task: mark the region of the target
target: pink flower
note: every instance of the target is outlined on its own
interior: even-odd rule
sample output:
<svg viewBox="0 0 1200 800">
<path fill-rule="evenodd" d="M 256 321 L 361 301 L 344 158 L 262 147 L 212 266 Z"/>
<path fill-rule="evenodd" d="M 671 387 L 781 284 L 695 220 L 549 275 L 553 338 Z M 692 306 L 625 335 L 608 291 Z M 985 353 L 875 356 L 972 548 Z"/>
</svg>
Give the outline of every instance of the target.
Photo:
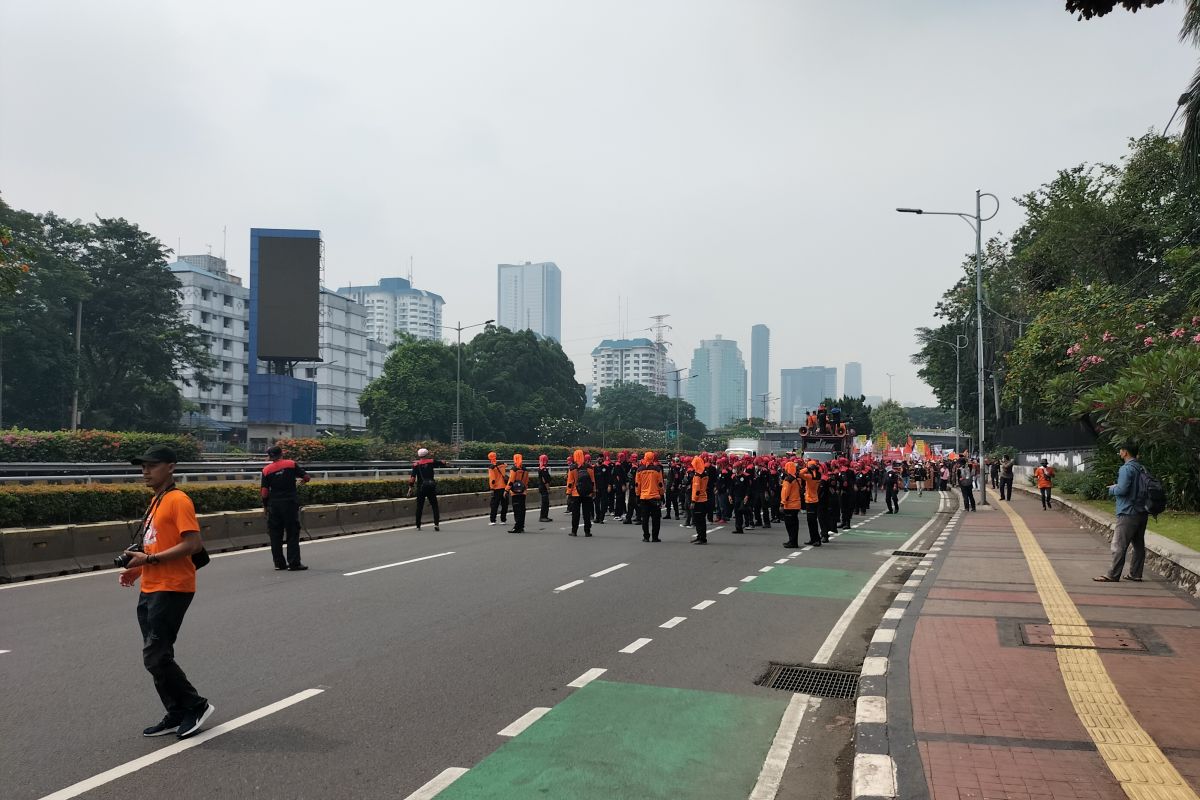
<svg viewBox="0 0 1200 800">
<path fill-rule="evenodd" d="M 1135 327 L 1138 330 L 1143 330 L 1147 327 L 1146 326 L 1145 324 L 1136 324 Z"/>
<path fill-rule="evenodd" d="M 1154 337 L 1146 337 L 1142 343 L 1146 346 L 1152 346 L 1154 342 Z"/>
<path fill-rule="evenodd" d="M 1180 327 L 1173 330 L 1170 335 L 1173 338 L 1182 338 L 1185 334 L 1185 328 Z"/>
<path fill-rule="evenodd" d="M 1200 316 L 1194 316 L 1192 319 L 1192 324 L 1195 325 L 1200 324 Z"/>
<path fill-rule="evenodd" d="M 1193 342 L 1200 344 L 1200 334 L 1197 334 L 1197 335 L 1193 337 Z"/>
<path fill-rule="evenodd" d="M 1116 340 L 1116 337 L 1109 332 L 1105 331 L 1102 338 L 1103 342 L 1111 342 Z"/>
<path fill-rule="evenodd" d="M 1081 350 L 1080 344 L 1076 343 L 1067 348 L 1066 354 L 1069 358 L 1075 355 Z"/>
</svg>

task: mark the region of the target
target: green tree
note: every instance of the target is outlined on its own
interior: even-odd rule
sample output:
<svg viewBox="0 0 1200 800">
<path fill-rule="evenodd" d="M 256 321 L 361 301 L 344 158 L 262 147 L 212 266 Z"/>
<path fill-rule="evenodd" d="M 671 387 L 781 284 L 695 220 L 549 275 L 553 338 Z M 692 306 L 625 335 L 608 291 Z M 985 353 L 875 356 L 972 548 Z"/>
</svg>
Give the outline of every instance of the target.
<svg viewBox="0 0 1200 800">
<path fill-rule="evenodd" d="M 419 339 L 409 334 L 401 334 L 385 361 L 383 373 L 366 387 L 359 400 L 360 408 L 367 417 L 370 430 L 388 441 L 407 441 L 431 437 L 449 438 L 455 417 L 456 383 L 456 359 L 454 349 L 440 341 Z M 468 389 L 468 404 L 474 407 L 474 395 Z"/>
<path fill-rule="evenodd" d="M 706 431 L 705 426 L 695 418 L 695 407 L 683 399 L 677 400 L 658 395 L 642 384 L 626 382 L 604 389 L 598 396 L 596 409 L 585 416 L 585 421 L 593 431 L 640 428 L 662 430 L 675 424 L 677 407 L 683 436 L 695 439 L 702 437 Z"/>
<path fill-rule="evenodd" d="M 904 408 L 893 400 L 887 400 L 871 411 L 871 417 L 873 428 L 873 434 L 877 436 L 883 432 L 887 433 L 890 446 L 902 446 L 911 434 L 913 425 Z"/>
<path fill-rule="evenodd" d="M 954 414 L 952 410 L 919 406 L 906 408 L 906 412 L 911 420 L 915 429 L 927 429 L 942 430 L 952 428 L 954 424 Z"/>
</svg>

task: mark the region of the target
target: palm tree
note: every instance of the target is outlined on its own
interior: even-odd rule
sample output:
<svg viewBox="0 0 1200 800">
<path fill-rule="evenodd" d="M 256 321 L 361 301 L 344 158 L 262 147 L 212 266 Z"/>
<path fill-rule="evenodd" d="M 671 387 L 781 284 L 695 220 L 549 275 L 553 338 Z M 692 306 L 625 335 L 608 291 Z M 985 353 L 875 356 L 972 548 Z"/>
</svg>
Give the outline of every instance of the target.
<svg viewBox="0 0 1200 800">
<path fill-rule="evenodd" d="M 1184 128 L 1181 145 L 1182 173 L 1187 180 L 1200 179 L 1200 68 L 1198 68 L 1187 90 L 1179 99 L 1178 107 L 1184 109 L 1183 120 Z M 1200 0 L 1184 0 L 1184 13 L 1180 36 L 1181 40 L 1200 47 Z M 1080 19 L 1089 19 L 1106 15 L 1118 5 L 1118 0 L 1066 0 L 1066 11 L 1078 14 Z M 1119 5 L 1132 12 L 1162 4 L 1165 0 L 1119 0 Z"/>
</svg>

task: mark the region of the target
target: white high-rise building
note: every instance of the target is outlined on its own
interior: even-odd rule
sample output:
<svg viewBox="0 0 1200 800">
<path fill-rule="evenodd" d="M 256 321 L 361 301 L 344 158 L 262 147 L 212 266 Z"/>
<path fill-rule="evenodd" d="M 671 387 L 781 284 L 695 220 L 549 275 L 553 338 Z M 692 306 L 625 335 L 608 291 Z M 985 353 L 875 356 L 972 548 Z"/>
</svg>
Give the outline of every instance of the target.
<svg viewBox="0 0 1200 800">
<path fill-rule="evenodd" d="M 498 264 L 498 300 L 497 325 L 514 331 L 531 330 L 536 334 L 561 342 L 561 272 L 553 262 L 533 263 L 527 262 L 522 265 Z"/>
<path fill-rule="evenodd" d="M 737 343 L 717 335 L 714 340 L 702 340 L 699 347 L 694 351 L 689 378 L 686 384 L 685 397 L 695 408 L 697 418 L 709 429 L 721 428 L 737 420 L 746 419 L 747 399 L 747 371 Z"/>
<path fill-rule="evenodd" d="M 392 277 L 380 279 L 377 286 L 350 286 L 339 288 L 337 293 L 348 297 L 365 307 L 365 329 L 369 338 L 388 347 L 395 343 L 397 333 L 407 333 L 421 339 L 442 339 L 442 312 L 445 300 L 439 295 L 428 291 L 413 288 L 408 279 Z"/>
<path fill-rule="evenodd" d="M 614 340 L 604 339 L 592 352 L 594 396 L 599 398 L 604 390 L 618 383 L 639 383 L 655 392 L 659 352 L 655 342 L 647 338 Z M 668 369 L 673 369 L 673 364 L 666 359 Z M 672 377 L 668 376 L 667 384 L 673 383 Z M 672 387 L 668 387 L 668 397 L 670 393 Z"/>
<path fill-rule="evenodd" d="M 203 391 L 194 379 L 194 373 L 185 371 L 184 380 L 175 381 L 185 401 L 197 405 L 198 411 L 185 415 L 183 425 L 222 434 L 231 426 L 244 427 L 247 413 L 248 361 L 248 291 L 238 276 L 229 274 L 225 260 L 211 255 L 184 255 L 168 266 L 180 283 L 179 294 L 184 317 L 203 332 L 216 367 L 210 375 L 214 382 L 211 388 Z"/>
</svg>

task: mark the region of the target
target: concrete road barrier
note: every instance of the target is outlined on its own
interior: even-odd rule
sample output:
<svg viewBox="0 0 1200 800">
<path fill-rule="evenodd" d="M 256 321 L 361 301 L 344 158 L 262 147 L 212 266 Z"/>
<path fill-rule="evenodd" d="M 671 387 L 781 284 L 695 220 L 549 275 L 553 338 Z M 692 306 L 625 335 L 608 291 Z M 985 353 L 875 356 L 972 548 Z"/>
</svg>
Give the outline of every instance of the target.
<svg viewBox="0 0 1200 800">
<path fill-rule="evenodd" d="M 226 512 L 211 514 L 205 514 L 196 516 L 200 527 L 200 533 L 206 549 L 210 552 L 219 552 L 237 548 L 230 539 L 228 522 Z"/>
<path fill-rule="evenodd" d="M 341 525 L 339 518 L 339 505 L 313 505 L 303 507 L 301 511 L 301 521 L 304 532 L 311 538 L 323 538 L 341 535 L 345 532 Z"/>
<path fill-rule="evenodd" d="M 395 500 L 378 500 L 340 505 L 339 518 L 343 532 L 348 534 L 389 528 L 396 526 Z"/>
<path fill-rule="evenodd" d="M 224 512 L 229 542 L 233 549 L 266 546 L 270 544 L 267 523 L 267 515 L 261 510 L 237 512 Z"/>
<path fill-rule="evenodd" d="M 83 571 L 74 557 L 69 526 L 60 525 L 40 528 L 0 530 L 0 577 L 7 581 L 54 576 L 69 573 Z"/>
<path fill-rule="evenodd" d="M 131 544 L 134 533 L 129 523 L 122 521 L 69 526 L 73 557 L 81 569 L 90 570 L 113 567 L 113 559 Z"/>
</svg>

